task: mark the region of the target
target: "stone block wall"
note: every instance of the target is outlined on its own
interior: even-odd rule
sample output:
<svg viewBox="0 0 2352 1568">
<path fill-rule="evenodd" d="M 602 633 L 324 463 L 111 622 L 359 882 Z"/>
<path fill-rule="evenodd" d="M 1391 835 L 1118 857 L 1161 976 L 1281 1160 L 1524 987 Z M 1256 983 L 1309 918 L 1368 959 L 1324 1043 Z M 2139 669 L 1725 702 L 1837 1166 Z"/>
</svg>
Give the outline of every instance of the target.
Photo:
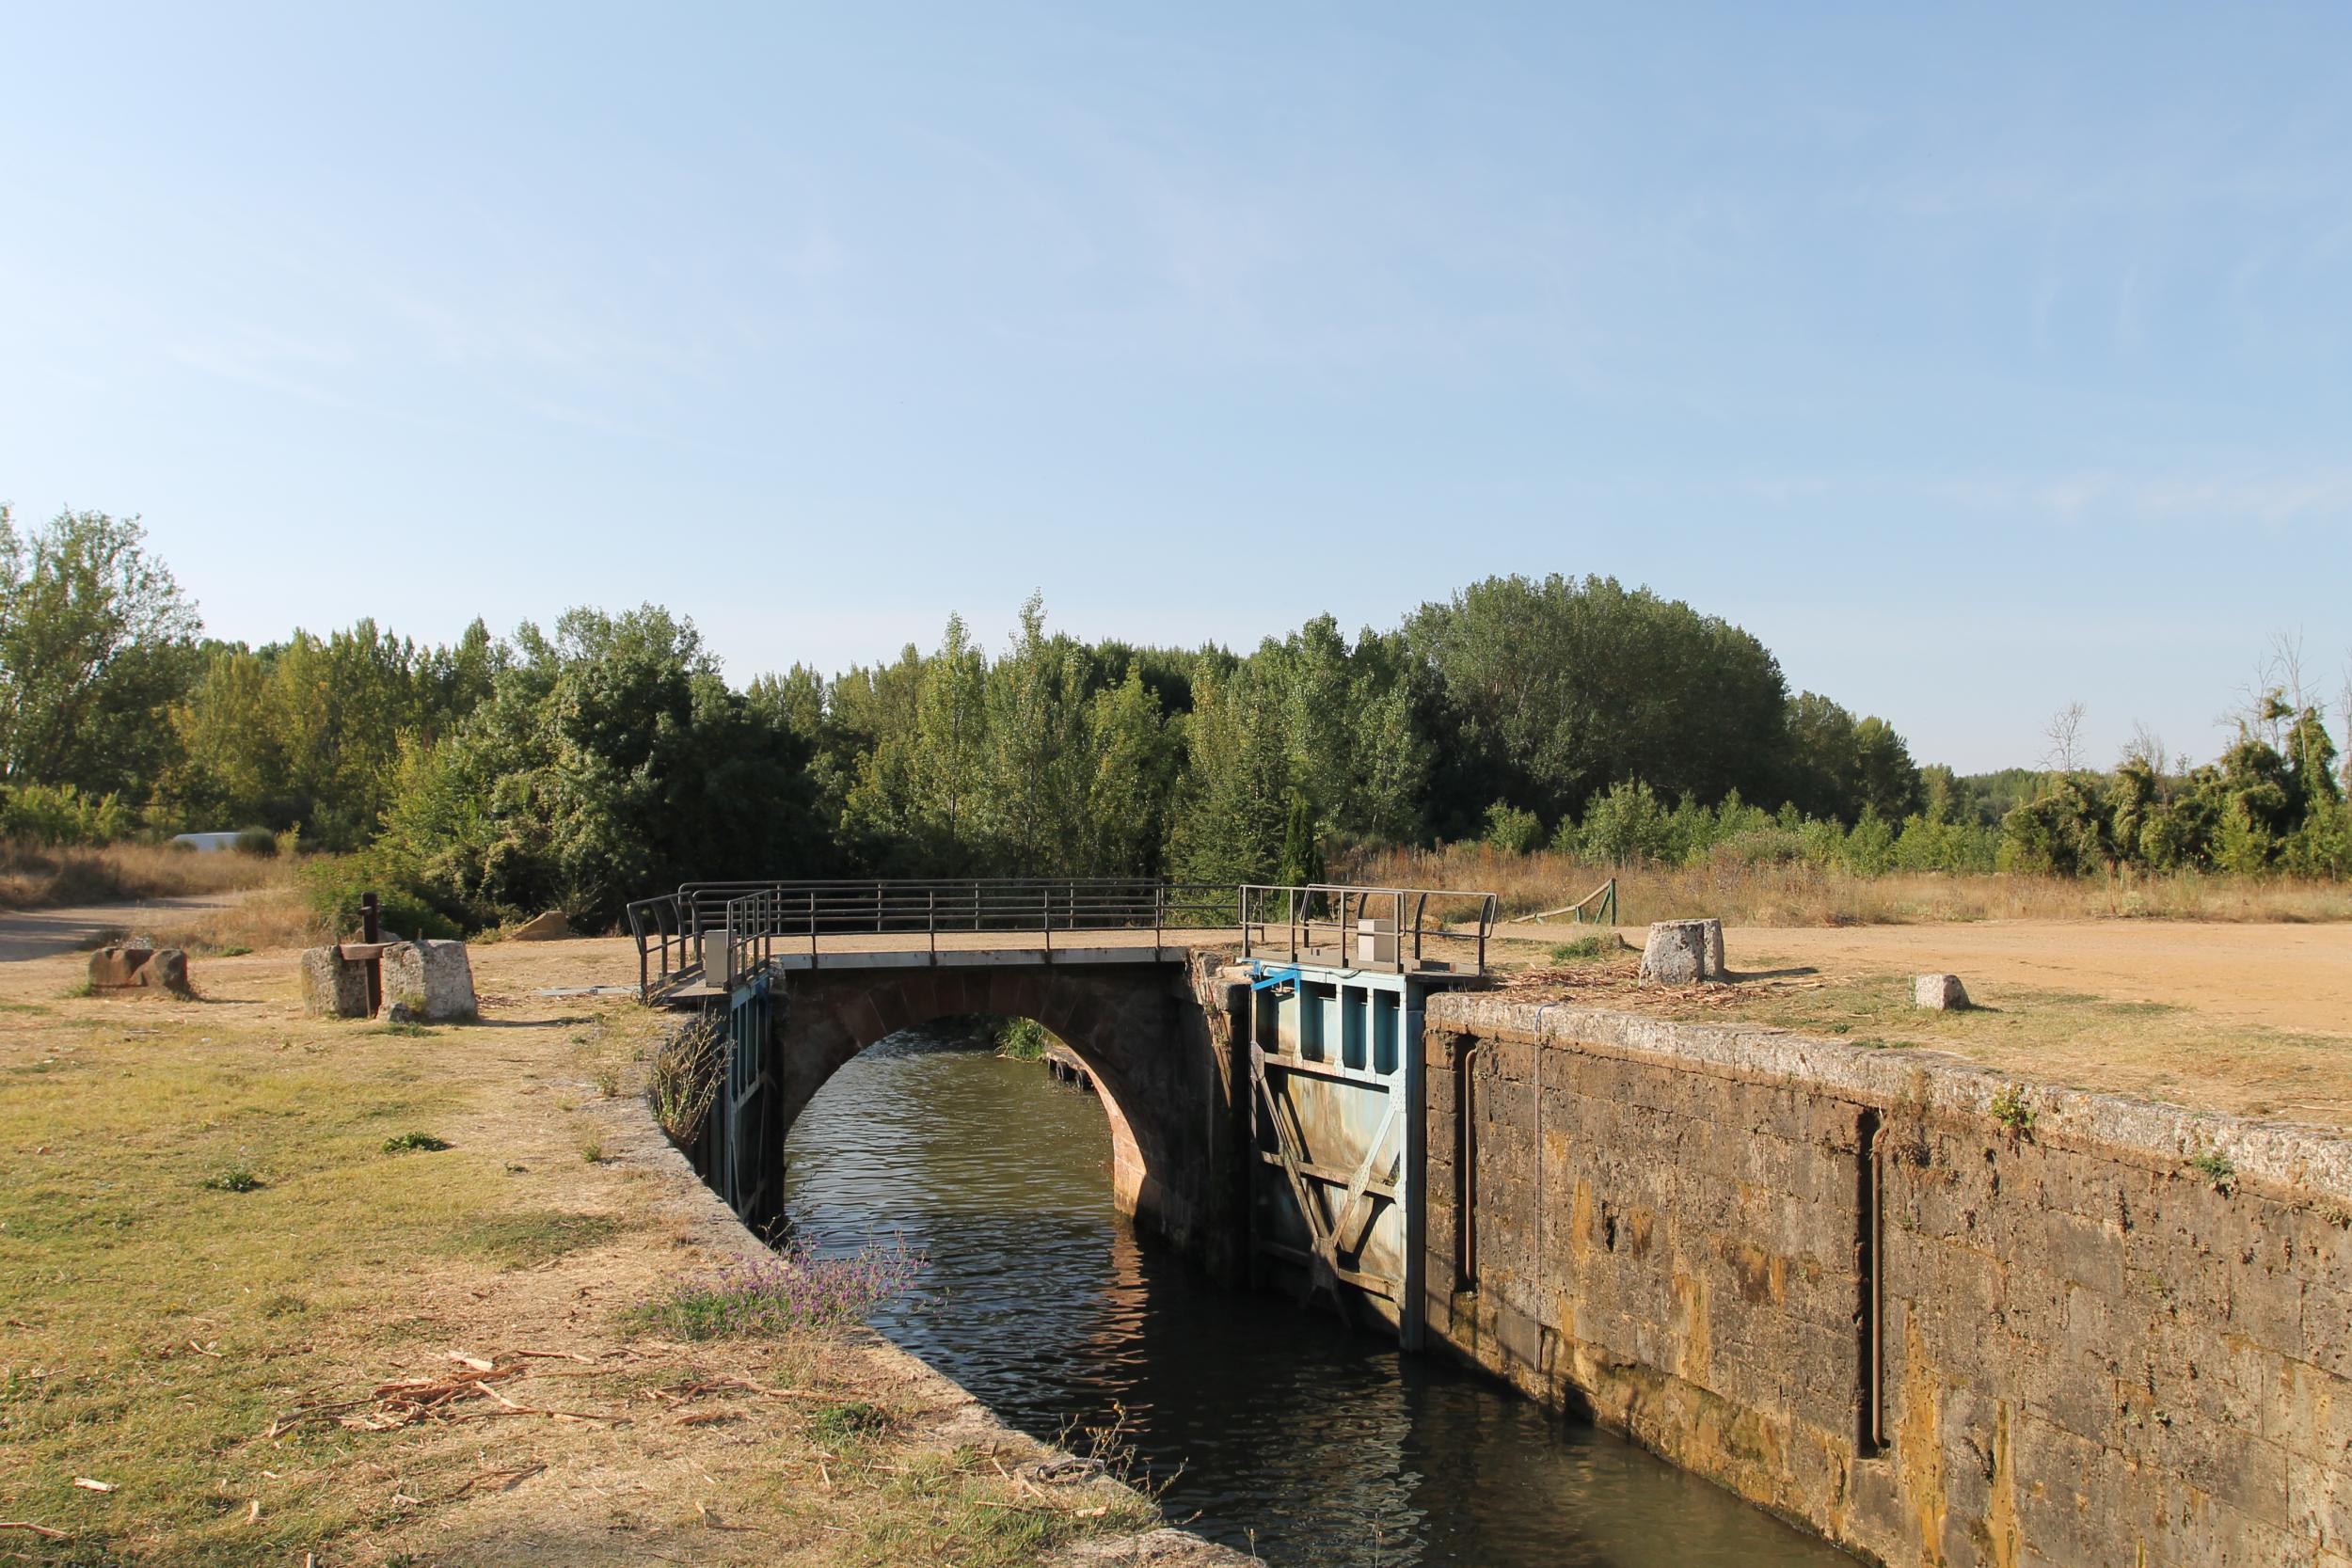
<svg viewBox="0 0 2352 1568">
<path fill-rule="evenodd" d="M 1734 1490 L 1886 1564 L 2123 1565 L 2352 1563 L 2352 1142 L 2314 1132 L 2009 1082 L 1939 1053 L 1873 1051 L 1768 1030 L 1698 1025 L 1460 994 L 1433 999 L 1427 1017 L 1426 1308 L 1431 1338 L 1554 1404 L 1587 1413 Z"/>
</svg>

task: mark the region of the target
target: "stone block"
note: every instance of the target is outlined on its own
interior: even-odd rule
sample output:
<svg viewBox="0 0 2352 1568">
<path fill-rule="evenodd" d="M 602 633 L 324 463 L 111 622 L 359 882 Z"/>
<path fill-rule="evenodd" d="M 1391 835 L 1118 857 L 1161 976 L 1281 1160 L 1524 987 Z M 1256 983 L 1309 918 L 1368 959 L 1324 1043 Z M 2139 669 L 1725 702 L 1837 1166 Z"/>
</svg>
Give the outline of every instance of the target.
<svg viewBox="0 0 2352 1568">
<path fill-rule="evenodd" d="M 382 994 L 386 1003 L 400 1002 L 425 1020 L 437 1022 L 475 1018 L 477 1006 L 467 946 L 463 942 L 419 940 L 389 947 L 382 957 Z"/>
<path fill-rule="evenodd" d="M 1708 978 L 1708 940 L 1704 921 L 1675 921 L 1651 925 L 1640 967 L 1640 978 L 1668 985 L 1693 985 Z"/>
<path fill-rule="evenodd" d="M 1915 1005 L 1919 1007 L 1939 1010 L 1961 1009 L 1971 1006 L 1963 984 L 1958 975 L 1950 974 L 1919 974 L 1915 980 Z"/>
<path fill-rule="evenodd" d="M 367 974 L 363 961 L 345 958 L 337 946 L 306 949 L 301 957 L 300 965 L 305 1010 L 313 1015 L 339 1018 L 363 1018 L 369 1015 Z"/>
<path fill-rule="evenodd" d="M 187 955 L 181 949 L 122 946 L 109 946 L 92 952 L 88 964 L 88 981 L 92 991 L 161 990 L 183 998 L 193 995 L 187 974 Z"/>
</svg>

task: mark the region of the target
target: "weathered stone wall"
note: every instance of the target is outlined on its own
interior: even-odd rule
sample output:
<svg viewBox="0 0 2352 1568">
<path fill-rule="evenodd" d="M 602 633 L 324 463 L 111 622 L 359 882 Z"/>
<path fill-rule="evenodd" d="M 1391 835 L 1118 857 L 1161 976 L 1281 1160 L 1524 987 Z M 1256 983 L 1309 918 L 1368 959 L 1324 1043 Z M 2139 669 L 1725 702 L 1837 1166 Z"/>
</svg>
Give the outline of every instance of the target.
<svg viewBox="0 0 2352 1568">
<path fill-rule="evenodd" d="M 2019 1086 L 1939 1053 L 1871 1050 L 1789 1035 L 1449 995 L 1428 1008 L 1427 1311 L 1431 1337 L 1549 1402 L 1588 1412 L 1690 1467 L 1887 1564 L 2188 1565 L 2352 1563 L 2352 1143 L 2322 1133 L 2075 1092 Z"/>
<path fill-rule="evenodd" d="M 1029 962 L 993 967 L 830 970 L 790 974 L 780 987 L 777 1142 L 825 1081 L 856 1053 L 890 1034 L 944 1017 L 992 1014 L 1031 1018 L 1060 1037 L 1087 1067 L 1111 1126 L 1114 1201 L 1144 1228 L 1226 1274 L 1240 1270 L 1246 1259 L 1247 1072 L 1233 1066 L 1232 987 L 1198 958 L 1191 963 L 1051 965 Z"/>
</svg>

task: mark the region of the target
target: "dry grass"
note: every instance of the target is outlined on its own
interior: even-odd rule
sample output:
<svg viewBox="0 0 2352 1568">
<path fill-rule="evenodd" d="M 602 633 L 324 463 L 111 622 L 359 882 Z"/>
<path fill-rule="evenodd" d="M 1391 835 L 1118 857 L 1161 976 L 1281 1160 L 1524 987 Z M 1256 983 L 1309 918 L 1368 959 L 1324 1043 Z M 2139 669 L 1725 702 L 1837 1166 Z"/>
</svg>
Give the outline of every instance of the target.
<svg viewBox="0 0 2352 1568">
<path fill-rule="evenodd" d="M 395 1035 L 301 1015 L 288 953 L 211 960 L 202 1001 L 89 1000 L 66 994 L 82 960 L 72 955 L 0 966 L 0 1495 L 7 1513 L 66 1536 L 0 1535 L 0 1561 L 97 1564 L 464 1564 L 1028 1562 L 1057 1541 L 1154 1523 L 1151 1505 L 1130 1493 L 1022 1479 L 1039 1448 L 983 1420 L 953 1389 L 885 1347 L 809 1332 L 693 1346 L 628 1334 L 628 1311 L 743 1243 L 677 1164 L 634 1093 L 596 1095 L 595 1074 L 635 1071 L 660 1021 L 632 1005 L 535 998 L 533 989 L 618 965 L 614 944 L 563 943 L 478 954 L 484 1020 Z M 593 1136 L 609 1157 L 589 1164 L 575 1150 Z"/>
<path fill-rule="evenodd" d="M 0 842 L 0 908 L 29 909 L 106 903 L 253 889 L 290 881 L 292 867 L 279 859 L 231 852 L 204 853 L 155 845 L 122 844 L 95 847 L 49 847 L 7 839 Z"/>
<path fill-rule="evenodd" d="M 336 940 L 298 885 L 285 881 L 264 887 L 221 908 L 188 912 L 167 911 L 125 920 L 125 934 L 147 938 L 159 947 L 178 947 L 201 956 L 232 955 L 275 949 L 306 947 Z"/>
<path fill-rule="evenodd" d="M 1742 926 L 1830 926 L 2016 919 L 2148 918 L 2242 922 L 2352 921 L 2352 884 L 2325 880 L 2230 878 L 2191 874 L 2066 879 L 2002 874 L 1897 873 L 1871 878 L 1800 865 L 1611 868 L 1548 852 L 1523 856 L 1502 854 L 1478 844 L 1432 850 L 1390 850 L 1357 857 L 1339 874 L 1365 885 L 1464 888 L 1496 893 L 1505 917 L 1552 909 L 1583 897 L 1613 877 L 1618 880 L 1620 925 L 1705 914 Z"/>
</svg>

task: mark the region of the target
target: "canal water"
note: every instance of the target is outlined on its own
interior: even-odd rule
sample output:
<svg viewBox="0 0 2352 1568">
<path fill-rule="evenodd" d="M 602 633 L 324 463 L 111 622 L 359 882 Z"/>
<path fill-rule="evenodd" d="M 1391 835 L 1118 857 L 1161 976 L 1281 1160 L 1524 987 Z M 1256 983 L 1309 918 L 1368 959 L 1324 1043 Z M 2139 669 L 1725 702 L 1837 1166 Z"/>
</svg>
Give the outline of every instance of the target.
<svg viewBox="0 0 2352 1568">
<path fill-rule="evenodd" d="M 787 1212 L 802 1240 L 829 1252 L 896 1237 L 929 1255 L 918 1293 L 882 1307 L 873 1322 L 890 1338 L 959 1381 L 1012 1425 L 1050 1441 L 1071 1421 L 1092 1427 L 1119 1418 L 1159 1480 L 1169 1516 L 1206 1535 L 1257 1552 L 1277 1568 L 1384 1568 L 1453 1563 L 1495 1568 L 1851 1568 L 1851 1560 L 1610 1435 L 1548 1416 L 1532 1403 L 1432 1356 L 1412 1356 L 1281 1299 L 1216 1287 L 1182 1259 L 1144 1249 L 1110 1205 L 1107 1122 L 1092 1094 L 954 1039 L 914 1031 L 882 1041 L 840 1070 L 804 1111 L 787 1139 Z"/>
</svg>

